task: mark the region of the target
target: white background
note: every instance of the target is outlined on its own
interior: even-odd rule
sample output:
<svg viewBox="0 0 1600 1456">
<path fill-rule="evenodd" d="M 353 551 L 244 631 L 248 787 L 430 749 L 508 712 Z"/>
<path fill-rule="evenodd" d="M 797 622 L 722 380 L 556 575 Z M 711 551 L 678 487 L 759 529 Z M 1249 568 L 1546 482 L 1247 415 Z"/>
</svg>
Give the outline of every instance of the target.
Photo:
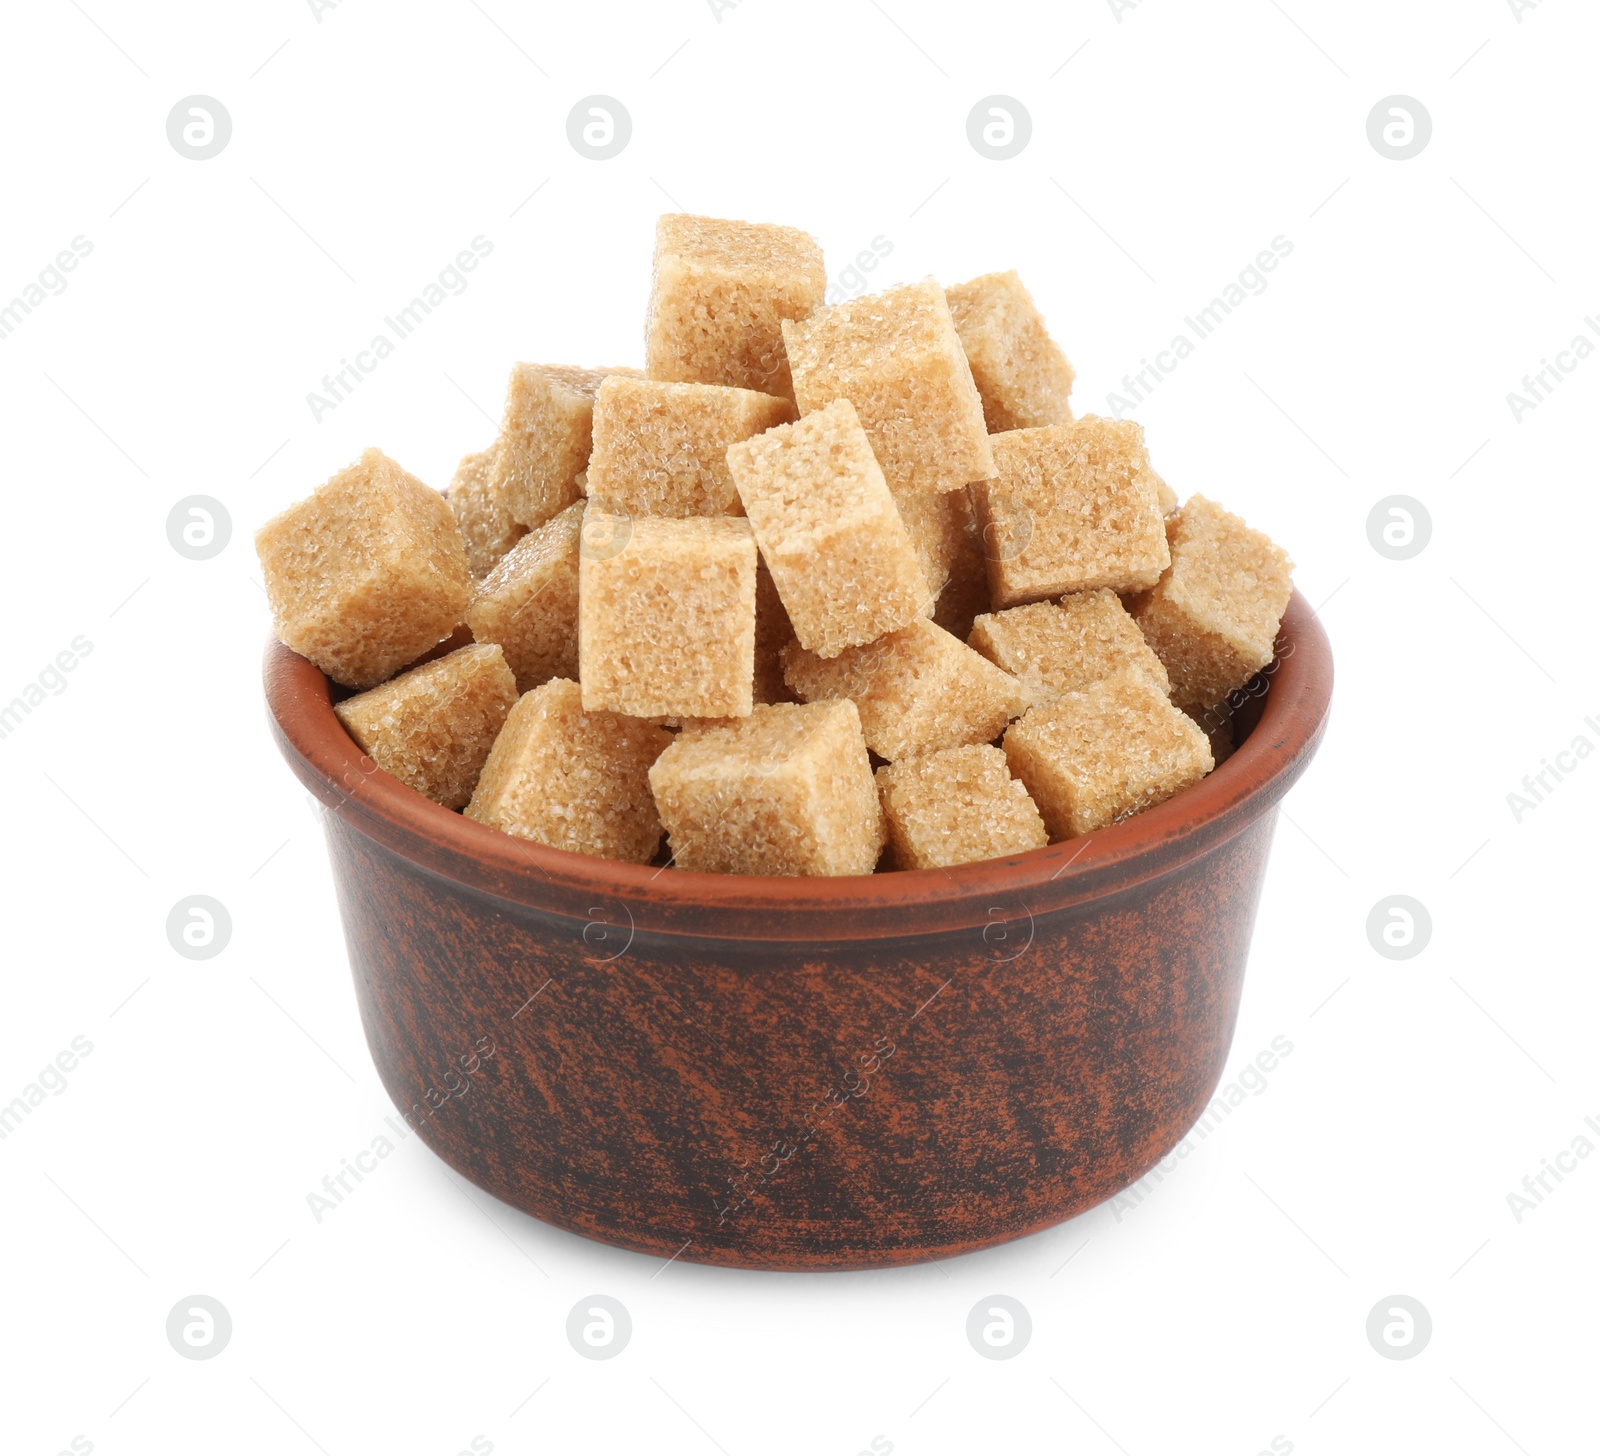
<svg viewBox="0 0 1600 1456">
<path fill-rule="evenodd" d="M 7 899 L 0 1100 L 9 1100 L 78 1035 L 94 1050 L 0 1145 L 0 1445 L 6 1452 L 303 1452 L 447 1455 L 463 1450 L 713 1453 L 966 1453 L 1015 1447 L 1097 1453 L 1416 1452 L 1592 1451 L 1600 1156 L 1583 1161 L 1518 1221 L 1506 1197 L 1600 1117 L 1592 906 L 1598 756 L 1516 821 L 1506 796 L 1600 717 L 1593 675 L 1596 357 L 1518 423 L 1505 397 L 1597 315 L 1594 68 L 1600 18 L 1578 1 L 1259 0 L 948 4 L 672 0 L 539 8 L 512 0 L 233 4 L 48 0 L 7 10 L 2 301 L 82 234 L 94 251 L 0 346 L 7 498 L 0 701 L 9 701 L 79 634 L 93 650 L 1 744 Z M 1074 403 L 1088 413 L 1280 233 L 1293 254 L 1142 406 L 1156 465 L 1183 495 L 1203 489 L 1285 544 L 1334 641 L 1339 678 L 1332 730 L 1279 825 L 1232 1064 L 1286 1036 L 1294 1049 L 1249 1102 L 1144 1200 L 981 1255 L 894 1272 L 792 1277 L 659 1264 L 548 1229 L 463 1185 L 413 1138 L 318 1224 L 306 1196 L 381 1131 L 389 1106 L 365 1052 L 317 819 L 267 739 L 257 673 L 268 621 L 249 533 L 373 443 L 435 485 L 489 438 L 513 359 L 638 365 L 654 217 L 672 208 L 807 227 L 837 273 L 879 234 L 893 246 L 872 284 L 1017 267 L 1081 373 Z M 305 397 L 479 233 L 493 254 L 348 400 L 316 422 Z M 635 1334 L 615 1360 L 580 1360 L 563 1334 L 568 1309 L 597 1292 L 628 1306 Z M 566 113 L 591 92 L 622 99 L 635 129 L 620 157 L 595 163 L 568 145 Z M 980 1360 L 963 1334 L 968 1310 L 993 1293 L 1028 1306 L 1033 1340 L 1014 1360 Z M 233 938 L 215 960 L 180 959 L 163 931 L 170 907 L 197 892 L 228 906 Z M 215 1360 L 181 1360 L 163 1333 L 169 1309 L 196 1292 L 227 1306 L 234 1335 Z M 165 535 L 172 504 L 197 492 L 226 503 L 234 539 L 214 560 L 185 560 Z M 1034 135 L 1014 161 L 985 160 L 966 141 L 967 112 L 994 92 L 1023 101 Z M 1414 960 L 1384 960 L 1366 939 L 1368 910 L 1398 892 L 1429 907 L 1433 939 Z M 228 148 L 200 163 L 168 145 L 167 112 L 194 92 L 220 98 L 234 121 Z M 1426 104 L 1435 132 L 1414 161 L 1380 157 L 1365 132 L 1375 102 L 1400 92 Z M 1433 1339 L 1414 1360 L 1382 1360 L 1364 1334 L 1369 1309 L 1397 1293 L 1428 1308 Z M 1433 540 L 1414 560 L 1387 561 L 1367 541 L 1373 503 L 1398 492 L 1426 504 Z"/>
</svg>

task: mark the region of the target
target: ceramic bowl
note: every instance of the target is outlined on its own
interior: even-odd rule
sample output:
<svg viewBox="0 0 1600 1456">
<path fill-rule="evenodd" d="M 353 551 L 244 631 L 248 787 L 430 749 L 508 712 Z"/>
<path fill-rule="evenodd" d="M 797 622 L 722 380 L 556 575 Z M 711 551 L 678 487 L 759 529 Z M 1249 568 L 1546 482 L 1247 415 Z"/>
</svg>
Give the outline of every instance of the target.
<svg viewBox="0 0 1600 1456">
<path fill-rule="evenodd" d="M 958 868 L 833 879 L 721 876 L 623 864 L 546 848 L 493 831 L 431 802 L 374 767 L 339 725 L 328 679 L 275 641 L 266 651 L 265 688 L 276 739 L 299 780 L 320 800 L 365 1034 L 383 1084 L 416 1134 L 461 1175 L 535 1218 L 610 1244 L 665 1258 L 781 1270 L 873 1268 L 954 1255 L 1039 1231 L 1082 1212 L 1136 1181 L 1176 1145 L 1206 1107 L 1229 1052 L 1278 803 L 1315 753 L 1329 713 L 1333 673 L 1327 638 L 1298 593 L 1283 620 L 1277 661 L 1250 687 L 1236 752 L 1200 784 L 1117 826 L 1040 850 Z"/>
</svg>

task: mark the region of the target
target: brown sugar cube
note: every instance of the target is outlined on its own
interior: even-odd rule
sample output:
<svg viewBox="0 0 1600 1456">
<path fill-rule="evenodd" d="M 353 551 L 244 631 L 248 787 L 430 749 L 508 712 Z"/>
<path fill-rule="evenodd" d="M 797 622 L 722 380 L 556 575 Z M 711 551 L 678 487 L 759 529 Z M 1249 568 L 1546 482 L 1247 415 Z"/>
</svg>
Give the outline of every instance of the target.
<svg viewBox="0 0 1600 1456">
<path fill-rule="evenodd" d="M 990 603 L 987 580 L 982 557 L 978 555 L 975 559 L 962 557 L 953 566 L 951 577 L 936 600 L 932 617 L 935 624 L 962 640 L 969 638 L 976 618 L 988 611 Z"/>
<path fill-rule="evenodd" d="M 1170 674 L 1173 702 L 1181 707 L 1217 704 L 1272 661 L 1278 628 L 1292 591 L 1292 561 L 1270 539 L 1207 498 L 1192 496 L 1168 522 L 1172 566 L 1152 589 L 1136 599 L 1130 609 L 1145 637 Z"/>
<path fill-rule="evenodd" d="M 1225 702 L 1203 708 L 1196 706 L 1187 707 L 1181 710 L 1196 723 L 1206 735 L 1212 751 L 1215 765 L 1219 766 L 1237 750 L 1235 724 L 1229 705 Z"/>
<path fill-rule="evenodd" d="M 459 528 L 444 498 L 374 448 L 307 497 L 261 526 L 254 541 L 279 638 L 342 685 L 360 689 L 377 685 L 451 633 L 462 621 L 474 586 Z"/>
<path fill-rule="evenodd" d="M 596 397 L 593 421 L 593 447 L 583 493 L 600 508 L 613 514 L 682 517 L 744 514 L 727 462 L 727 447 L 797 418 L 792 402 L 750 390 L 717 385 L 664 382 L 613 377 L 603 382 Z"/>
<path fill-rule="evenodd" d="M 963 641 L 968 640 L 976 616 L 989 612 L 991 605 L 983 540 L 969 490 L 944 494 L 936 499 L 950 510 L 951 524 L 947 577 L 937 598 L 932 616 L 935 623 Z"/>
<path fill-rule="evenodd" d="M 929 620 L 920 617 L 906 628 L 824 660 L 794 644 L 783 651 L 785 678 L 804 702 L 843 697 L 856 703 L 868 747 L 889 760 L 996 739 L 1009 721 L 1029 707 L 1026 692 L 1015 680 Z"/>
<path fill-rule="evenodd" d="M 795 639 L 793 629 L 769 571 L 758 563 L 756 579 L 754 655 L 752 695 L 754 704 L 772 704 L 794 701 L 794 695 L 784 679 L 780 655 L 783 648 Z"/>
<path fill-rule="evenodd" d="M 752 709 L 757 551 L 749 523 L 738 518 L 613 517 L 590 507 L 586 511 L 580 547 L 579 660 L 584 706 L 643 717 L 743 717 Z"/>
<path fill-rule="evenodd" d="M 948 513 L 945 534 L 945 578 L 934 614 L 934 620 L 965 640 L 974 617 L 990 609 L 984 539 L 972 492 L 969 487 L 937 497 Z M 965 618 L 962 630 L 956 631 L 948 622 Z"/>
<path fill-rule="evenodd" d="M 451 482 L 447 497 L 461 532 L 471 571 L 476 578 L 485 577 L 526 532 L 527 528 L 513 519 L 508 508 L 492 484 L 491 477 L 498 445 L 484 451 L 467 455 L 461 461 Z"/>
<path fill-rule="evenodd" d="M 997 610 L 1068 593 L 1107 587 L 1123 593 L 1153 586 L 1170 560 L 1154 474 L 1149 469 L 1142 428 L 1137 423 L 1087 416 L 1073 424 L 1012 431 L 992 437 L 997 478 L 975 484 L 972 491 L 983 527 L 992 599 Z"/>
<path fill-rule="evenodd" d="M 781 329 L 782 321 L 805 317 L 824 300 L 826 277 L 821 248 L 810 235 L 790 227 L 667 213 L 657 223 L 651 295 L 646 324 L 646 368 L 651 379 L 732 386 L 789 399 L 794 394 Z"/>
<path fill-rule="evenodd" d="M 980 400 L 942 289 L 932 278 L 819 310 L 809 318 L 783 324 L 783 334 L 802 416 L 844 397 L 853 403 L 891 489 L 897 492 L 943 493 L 995 474 Z"/>
<path fill-rule="evenodd" d="M 883 845 L 881 814 L 857 711 L 848 700 L 808 704 L 758 705 L 749 716 L 732 724 L 685 730 L 651 767 L 649 778 L 675 864 L 685 870 L 766 875 L 862 875 L 872 873 Z"/>
<path fill-rule="evenodd" d="M 1156 490 L 1159 509 L 1164 517 L 1171 515 L 1178 507 L 1179 502 L 1176 492 L 1158 473 L 1151 469 L 1147 473 Z"/>
<path fill-rule="evenodd" d="M 832 657 L 848 647 L 871 641 L 919 617 L 930 594 L 911 542 L 852 404 L 843 398 L 793 424 L 782 425 L 728 448 L 727 459 L 757 543 L 801 645 L 823 657 Z"/>
<path fill-rule="evenodd" d="M 894 867 L 902 870 L 944 867 L 990 859 L 1042 847 L 1049 842 L 1043 821 L 1022 783 L 1012 778 L 1003 752 L 987 743 L 948 749 L 886 765 L 876 775 Z"/>
<path fill-rule="evenodd" d="M 1015 429 L 1070 423 L 1074 419 L 1069 401 L 1076 373 L 1061 349 L 1051 338 L 1036 305 L 1015 271 L 987 274 L 945 290 L 949 307 L 982 402 L 987 429 L 992 434 Z"/>
<path fill-rule="evenodd" d="M 592 443 L 592 420 L 595 395 L 607 376 L 644 377 L 636 369 L 590 369 L 567 366 L 520 363 L 513 366 L 497 453 L 490 472 L 491 485 L 511 517 L 526 527 L 535 528 L 580 497 L 578 477 L 587 467 Z"/>
<path fill-rule="evenodd" d="M 555 677 L 576 678 L 578 671 L 579 546 L 585 506 L 577 501 L 535 530 L 524 535 L 481 583 L 467 613 L 467 622 L 476 641 L 499 643 L 517 682 L 519 692 L 528 692 Z"/>
<path fill-rule="evenodd" d="M 335 713 L 356 743 L 382 770 L 447 808 L 458 809 L 467 803 L 496 738 L 517 698 L 516 684 L 498 645 L 469 645 L 335 705 Z"/>
<path fill-rule="evenodd" d="M 755 627 L 752 699 L 754 705 L 795 702 L 794 694 L 784 680 L 781 658 L 781 650 L 796 639 L 770 574 L 758 560 L 755 601 Z M 665 715 L 650 720 L 672 729 L 724 725 L 741 721 L 737 718 L 705 718 Z"/>
<path fill-rule="evenodd" d="M 660 844 L 661 827 L 647 777 L 650 766 L 672 740 L 665 730 L 618 713 L 585 711 L 578 683 L 556 678 L 519 698 L 494 744 L 465 815 L 492 828 L 556 848 L 638 864 L 649 863 Z"/>
<path fill-rule="evenodd" d="M 1035 706 L 1048 706 L 1066 692 L 1080 691 L 1101 679 L 1129 669 L 1146 672 L 1165 695 L 1169 688 L 1167 672 L 1114 592 L 1103 589 L 1063 597 L 1060 603 L 1035 603 L 977 617 L 968 640 L 970 646 L 1022 683 Z"/>
<path fill-rule="evenodd" d="M 1206 735 L 1142 672 L 1132 671 L 1098 681 L 1082 691 L 1065 694 L 1050 706 L 1033 709 L 1005 733 L 1004 750 L 1012 773 L 1026 785 L 1054 842 L 1098 830 L 1163 801 L 1202 778 L 1214 765 Z"/>
<path fill-rule="evenodd" d="M 964 490 L 932 495 L 890 488 L 923 574 L 927 593 L 923 613 L 931 616 L 934 603 L 951 579 L 964 549 L 968 522 L 971 517 L 970 502 Z M 981 555 L 977 559 L 981 571 L 983 565 Z"/>
<path fill-rule="evenodd" d="M 444 657 L 466 646 L 473 645 L 475 640 L 469 627 L 463 623 L 456 628 L 452 633 L 406 665 L 405 671 L 420 667 Z"/>
</svg>

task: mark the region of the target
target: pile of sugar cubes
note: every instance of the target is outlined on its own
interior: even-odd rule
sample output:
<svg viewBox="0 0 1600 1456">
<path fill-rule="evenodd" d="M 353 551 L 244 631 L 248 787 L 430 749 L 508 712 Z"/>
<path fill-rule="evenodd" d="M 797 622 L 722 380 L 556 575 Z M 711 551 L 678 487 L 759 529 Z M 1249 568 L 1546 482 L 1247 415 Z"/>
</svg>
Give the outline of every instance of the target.
<svg viewBox="0 0 1600 1456">
<path fill-rule="evenodd" d="M 1182 504 L 1150 464 L 1140 424 L 1071 414 L 1073 370 L 1014 271 L 943 289 L 931 278 L 826 307 L 823 253 L 810 235 L 787 227 L 669 214 L 658 223 L 644 370 L 516 364 L 500 435 L 489 450 L 466 457 L 442 495 L 375 449 L 259 530 L 256 543 L 280 639 L 350 690 L 334 709 L 361 751 L 403 784 L 485 825 L 548 846 L 635 863 L 758 875 L 842 875 L 948 866 L 1015 854 L 1109 826 L 1196 783 L 1233 749 L 1227 699 L 1269 663 L 1291 588 L 1289 559 L 1269 539 L 1199 494 Z"/>
</svg>

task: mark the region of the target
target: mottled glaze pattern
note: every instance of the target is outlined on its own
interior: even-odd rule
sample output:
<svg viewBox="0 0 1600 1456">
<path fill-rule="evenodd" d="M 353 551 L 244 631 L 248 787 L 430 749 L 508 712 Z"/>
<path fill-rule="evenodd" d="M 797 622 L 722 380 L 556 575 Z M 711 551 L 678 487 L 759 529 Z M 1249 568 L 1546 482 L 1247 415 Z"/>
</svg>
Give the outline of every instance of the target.
<svg viewBox="0 0 1600 1456">
<path fill-rule="evenodd" d="M 278 740 L 299 777 L 326 805 L 330 850 L 367 1039 L 385 1087 L 427 1144 L 475 1183 L 540 1219 L 606 1242 L 665 1257 L 771 1269 L 878 1268 L 985 1247 L 1068 1219 L 1135 1181 L 1180 1141 L 1218 1084 L 1230 1044 L 1278 800 L 1303 769 L 1324 730 L 1333 679 L 1326 640 L 1302 598 L 1294 599 L 1250 736 L 1211 777 L 1163 806 L 1097 835 L 982 865 L 827 881 L 710 876 L 597 861 L 509 839 L 420 798 L 364 762 L 331 713 L 327 680 L 284 647 L 268 647 L 267 690 Z"/>
</svg>

